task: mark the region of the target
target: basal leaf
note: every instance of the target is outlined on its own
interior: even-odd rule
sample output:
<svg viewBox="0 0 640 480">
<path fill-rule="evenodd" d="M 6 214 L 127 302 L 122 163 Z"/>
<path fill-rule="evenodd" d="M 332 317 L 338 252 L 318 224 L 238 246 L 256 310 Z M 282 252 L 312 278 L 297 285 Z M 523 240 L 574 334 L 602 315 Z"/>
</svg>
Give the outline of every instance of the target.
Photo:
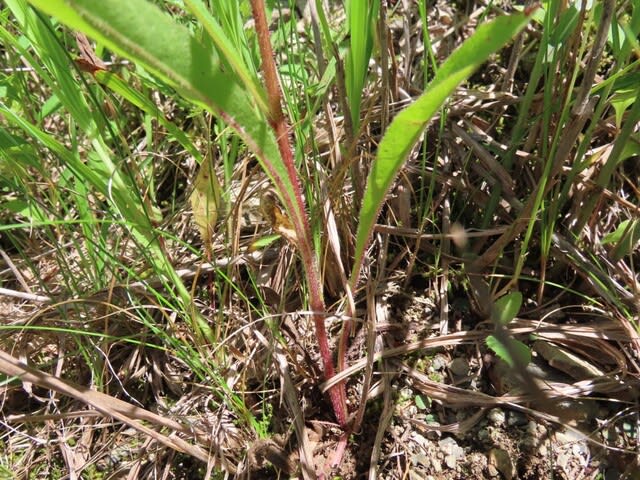
<svg viewBox="0 0 640 480">
<path fill-rule="evenodd" d="M 531 352 L 528 346 L 522 342 L 511 337 L 507 337 L 506 345 L 493 335 L 489 335 L 486 340 L 486 343 L 489 348 L 494 351 L 496 355 L 510 366 L 515 367 L 518 365 L 525 366 L 529 364 L 531 360 Z"/>
<path fill-rule="evenodd" d="M 347 12 L 349 28 L 349 36 L 350 46 L 345 63 L 346 77 L 346 88 L 354 130 L 358 130 L 359 124 L 361 97 L 369 67 L 369 62 L 373 48 L 374 26 L 379 4 L 378 0 L 350 0 L 347 4 Z"/>
<path fill-rule="evenodd" d="M 185 5 L 202 25 L 213 42 L 222 54 L 222 59 L 226 61 L 238 76 L 243 84 L 251 93 L 257 104 L 264 113 L 268 112 L 268 107 L 264 91 L 258 82 L 257 77 L 250 72 L 237 49 L 227 37 L 222 27 L 210 13 L 201 0 L 185 0 Z"/>
<path fill-rule="evenodd" d="M 386 195 L 399 170 L 430 120 L 453 90 L 494 53 L 501 48 L 521 30 L 528 23 L 528 17 L 521 13 L 500 17 L 478 27 L 475 33 L 453 52 L 437 72 L 435 77 L 417 101 L 398 114 L 389 127 L 379 146 L 378 155 L 370 170 L 359 216 L 354 263 L 350 281 L 353 289 L 357 283 L 365 250 L 368 244 L 372 230 Z"/>
<path fill-rule="evenodd" d="M 505 326 L 515 318 L 521 307 L 523 299 L 521 292 L 513 292 L 499 298 L 492 306 L 491 315 L 491 319 L 496 325 Z"/>
</svg>

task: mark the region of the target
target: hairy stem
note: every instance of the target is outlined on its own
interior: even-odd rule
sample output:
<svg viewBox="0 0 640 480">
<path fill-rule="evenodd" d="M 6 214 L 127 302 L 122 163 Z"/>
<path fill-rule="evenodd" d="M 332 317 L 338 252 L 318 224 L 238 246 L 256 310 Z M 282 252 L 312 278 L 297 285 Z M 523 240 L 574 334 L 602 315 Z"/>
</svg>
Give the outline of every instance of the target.
<svg viewBox="0 0 640 480">
<path fill-rule="evenodd" d="M 285 191 L 279 192 L 292 221 L 297 237 L 297 244 L 302 260 L 309 290 L 309 300 L 312 311 L 319 348 L 323 364 L 324 375 L 327 380 L 336 375 L 325 326 L 325 308 L 322 285 L 320 279 L 317 255 L 314 251 L 309 221 L 301 191 L 300 181 L 296 170 L 290 142 L 287 121 L 281 106 L 282 97 L 276 69 L 264 7 L 264 0 L 251 0 L 252 11 L 256 27 L 269 106 L 269 122 L 275 133 L 280 152 L 293 188 L 293 195 Z M 342 427 L 346 426 L 347 418 L 344 381 L 330 389 L 329 394 L 336 418 Z"/>
</svg>

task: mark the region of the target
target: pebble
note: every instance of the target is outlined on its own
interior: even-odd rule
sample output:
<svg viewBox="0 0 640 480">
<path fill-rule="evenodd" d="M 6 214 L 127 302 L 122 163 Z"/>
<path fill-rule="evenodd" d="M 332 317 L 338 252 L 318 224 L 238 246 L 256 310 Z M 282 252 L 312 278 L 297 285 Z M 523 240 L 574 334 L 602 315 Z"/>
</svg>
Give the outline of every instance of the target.
<svg viewBox="0 0 640 480">
<path fill-rule="evenodd" d="M 429 457 L 427 455 L 419 453 L 420 454 L 412 455 L 411 460 L 414 466 L 418 466 L 419 465 L 428 468 L 431 466 L 431 461 Z"/>
<path fill-rule="evenodd" d="M 443 433 L 439 430 L 434 429 L 429 431 L 426 434 L 428 439 L 432 441 L 435 441 L 441 438 L 442 434 Z M 435 425 L 440 425 L 436 423 Z"/>
<path fill-rule="evenodd" d="M 494 465 L 490 464 L 487 466 L 487 470 L 489 477 L 497 477 L 501 474 L 500 473 Z"/>
<path fill-rule="evenodd" d="M 409 479 L 412 480 L 425 480 L 426 477 L 422 476 L 421 473 L 418 472 L 414 470 L 410 470 L 409 473 Z"/>
<path fill-rule="evenodd" d="M 560 454 L 556 456 L 556 465 L 560 467 L 561 469 L 565 470 L 570 460 L 570 456 L 565 453 L 560 453 Z"/>
<path fill-rule="evenodd" d="M 454 376 L 460 377 L 464 377 L 468 375 L 469 371 L 469 364 L 466 358 L 458 357 L 453 359 L 449 366 L 450 369 Z"/>
<path fill-rule="evenodd" d="M 502 475 L 505 480 L 512 480 L 514 476 L 514 467 L 510 456 L 508 452 L 502 449 L 496 448 L 492 448 L 489 453 L 489 466 L 493 465 Z"/>
<path fill-rule="evenodd" d="M 411 432 L 411 437 L 414 442 L 423 449 L 427 450 L 426 449 L 428 444 L 430 443 L 429 440 L 419 433 L 415 431 Z"/>
<path fill-rule="evenodd" d="M 515 412 L 511 411 L 509 415 L 507 422 L 508 426 L 522 426 L 527 425 L 528 421 L 526 416 L 520 412 Z"/>
<path fill-rule="evenodd" d="M 414 393 L 412 389 L 404 387 L 400 392 L 399 395 L 400 399 L 404 400 L 411 399 L 414 397 Z"/>
<path fill-rule="evenodd" d="M 540 444 L 538 448 L 538 455 L 544 458 L 546 458 L 548 453 L 547 443 L 545 442 L 544 442 Z"/>
<path fill-rule="evenodd" d="M 537 447 L 539 443 L 539 440 L 533 436 L 529 435 L 526 435 L 520 442 L 520 446 L 523 450 L 527 451 L 531 451 Z"/>
<path fill-rule="evenodd" d="M 438 443 L 440 449 L 445 456 L 444 460 L 446 465 L 451 469 L 455 469 L 457 465 L 460 460 L 464 459 L 465 453 L 463 449 L 457 443 L 452 437 L 446 437 L 441 440 Z"/>
<path fill-rule="evenodd" d="M 564 430 L 566 431 L 556 432 L 555 435 L 555 440 L 561 445 L 565 445 L 570 443 L 581 442 L 585 441 L 586 436 L 580 432 L 576 432 L 575 430 Z"/>
<path fill-rule="evenodd" d="M 447 358 L 443 355 L 436 355 L 433 359 L 430 366 L 431 366 L 435 372 L 436 371 L 444 370 L 448 363 Z"/>
<path fill-rule="evenodd" d="M 572 446 L 572 452 L 575 456 L 580 458 L 581 459 L 587 458 L 588 457 L 590 452 L 588 448 L 584 442 L 579 442 L 581 443 L 577 443 Z"/>
<path fill-rule="evenodd" d="M 457 465 L 457 457 L 453 455 L 447 455 L 444 460 L 447 467 L 451 469 L 455 469 Z"/>
<path fill-rule="evenodd" d="M 490 422 L 495 426 L 501 426 L 505 424 L 506 416 L 505 412 L 499 408 L 493 408 L 488 412 L 487 417 Z"/>
</svg>

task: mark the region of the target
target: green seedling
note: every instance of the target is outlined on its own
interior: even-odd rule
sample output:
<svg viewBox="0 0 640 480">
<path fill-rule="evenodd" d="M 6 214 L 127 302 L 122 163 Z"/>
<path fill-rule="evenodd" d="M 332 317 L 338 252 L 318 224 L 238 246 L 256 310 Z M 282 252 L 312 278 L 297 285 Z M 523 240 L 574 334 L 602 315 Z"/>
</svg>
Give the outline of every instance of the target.
<svg viewBox="0 0 640 480">
<path fill-rule="evenodd" d="M 506 327 L 517 316 L 522 304 L 522 294 L 519 292 L 513 292 L 502 297 L 495 302 L 492 308 L 491 315 L 491 319 L 494 324 L 496 332 L 495 335 L 489 335 L 486 340 L 487 346 L 496 353 L 497 356 L 513 368 L 524 367 L 531 361 L 531 353 L 529 347 L 522 342 L 514 338 L 508 334 Z"/>
</svg>

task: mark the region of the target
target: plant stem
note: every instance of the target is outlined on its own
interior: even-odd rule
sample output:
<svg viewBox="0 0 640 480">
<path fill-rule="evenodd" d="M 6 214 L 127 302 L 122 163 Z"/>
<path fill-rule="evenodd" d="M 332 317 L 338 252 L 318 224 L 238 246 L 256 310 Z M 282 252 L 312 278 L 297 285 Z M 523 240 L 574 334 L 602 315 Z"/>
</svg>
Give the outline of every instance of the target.
<svg viewBox="0 0 640 480">
<path fill-rule="evenodd" d="M 329 379 L 336 375 L 325 326 L 325 307 L 317 257 L 314 252 L 310 226 L 292 153 L 287 122 L 281 104 L 282 97 L 276 69 L 264 7 L 264 0 L 251 0 L 252 11 L 262 59 L 262 64 L 269 105 L 269 122 L 275 133 L 278 147 L 293 187 L 293 195 L 283 191 L 279 192 L 292 221 L 298 240 L 297 244 L 302 260 L 309 290 L 309 302 L 312 310 L 318 344 L 322 360 L 325 379 Z M 329 394 L 337 421 L 342 427 L 346 426 L 347 419 L 344 381 L 330 389 Z"/>
</svg>

